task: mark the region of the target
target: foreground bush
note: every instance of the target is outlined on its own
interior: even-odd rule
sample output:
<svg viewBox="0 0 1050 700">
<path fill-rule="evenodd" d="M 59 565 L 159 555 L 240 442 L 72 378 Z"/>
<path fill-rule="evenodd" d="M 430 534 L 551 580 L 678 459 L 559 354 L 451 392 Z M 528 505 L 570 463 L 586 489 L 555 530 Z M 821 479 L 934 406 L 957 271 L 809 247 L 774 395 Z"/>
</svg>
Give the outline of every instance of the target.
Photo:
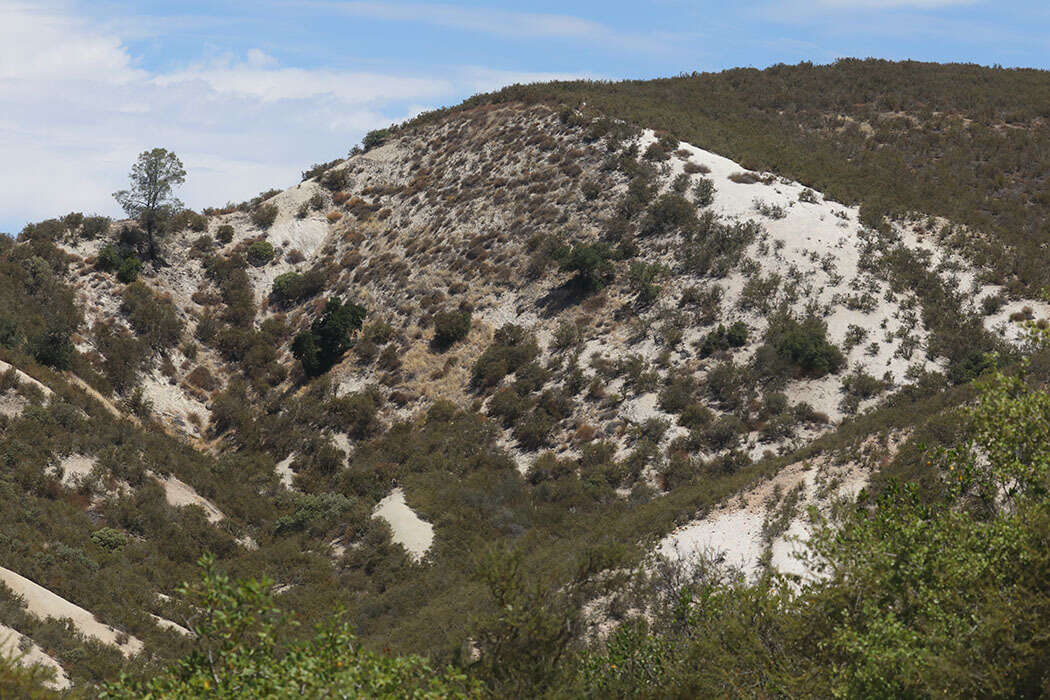
<svg viewBox="0 0 1050 700">
<path fill-rule="evenodd" d="M 147 681 L 125 677 L 101 690 L 101 698 L 266 698 L 327 698 L 350 697 L 389 698 L 480 698 L 480 688 L 452 668 L 434 669 L 421 657 L 380 654 L 363 648 L 345 624 L 335 623 L 318 629 L 312 637 L 288 643 L 286 636 L 294 623 L 272 603 L 272 580 L 234 582 L 218 571 L 212 557 L 201 558 L 202 578 L 197 585 L 183 586 L 180 592 L 199 613 L 192 626 L 196 644 L 192 653 Z"/>
</svg>

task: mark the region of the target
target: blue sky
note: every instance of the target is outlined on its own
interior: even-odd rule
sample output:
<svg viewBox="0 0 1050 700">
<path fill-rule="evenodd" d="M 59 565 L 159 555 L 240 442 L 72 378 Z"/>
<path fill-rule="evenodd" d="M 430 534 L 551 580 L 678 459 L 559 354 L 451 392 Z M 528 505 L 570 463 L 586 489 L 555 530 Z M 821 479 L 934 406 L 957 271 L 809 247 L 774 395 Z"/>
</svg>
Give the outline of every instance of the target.
<svg viewBox="0 0 1050 700">
<path fill-rule="evenodd" d="M 347 1 L 161 2 L 0 0 L 0 231 L 17 232 L 24 223 L 73 210 L 118 214 L 110 193 L 122 186 L 136 153 L 159 144 L 178 152 L 190 172 L 182 197 L 194 209 L 244 199 L 272 186 L 290 186 L 310 163 L 343 155 L 367 130 L 510 83 L 567 77 L 640 78 L 805 60 L 823 63 L 845 56 L 968 62 L 1050 68 L 1050 6 L 1033 0 L 813 0 L 601 2 L 411 2 Z"/>
</svg>

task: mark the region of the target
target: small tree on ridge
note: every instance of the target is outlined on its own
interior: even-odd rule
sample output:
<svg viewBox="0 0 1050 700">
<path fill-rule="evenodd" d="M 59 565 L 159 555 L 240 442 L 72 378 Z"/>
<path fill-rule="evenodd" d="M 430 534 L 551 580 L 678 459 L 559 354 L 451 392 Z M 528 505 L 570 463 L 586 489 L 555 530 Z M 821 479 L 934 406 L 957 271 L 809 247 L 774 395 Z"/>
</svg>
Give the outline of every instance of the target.
<svg viewBox="0 0 1050 700">
<path fill-rule="evenodd" d="M 181 161 L 174 153 L 162 148 L 154 148 L 139 155 L 129 174 L 130 188 L 114 192 L 114 197 L 129 216 L 138 220 L 145 230 L 148 246 L 148 257 L 155 262 L 157 258 L 156 238 L 161 235 L 164 223 L 183 206 L 181 201 L 173 195 L 173 188 L 184 183 L 186 172 Z"/>
</svg>

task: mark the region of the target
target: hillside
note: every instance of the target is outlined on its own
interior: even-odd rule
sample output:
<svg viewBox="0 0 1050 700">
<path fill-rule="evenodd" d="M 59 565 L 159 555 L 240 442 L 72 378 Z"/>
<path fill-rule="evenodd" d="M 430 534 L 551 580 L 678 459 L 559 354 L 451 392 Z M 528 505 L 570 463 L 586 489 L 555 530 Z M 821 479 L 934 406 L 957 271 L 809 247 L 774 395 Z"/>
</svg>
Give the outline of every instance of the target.
<svg viewBox="0 0 1050 700">
<path fill-rule="evenodd" d="M 32 658 L 62 670 L 55 685 L 97 683 L 123 670 L 148 675 L 192 648 L 196 609 L 175 594 L 205 551 L 235 577 L 269 577 L 275 602 L 313 624 L 341 606 L 365 645 L 475 669 L 497 694 L 514 695 L 536 667 L 562 673 L 543 658 L 519 674 L 492 669 L 537 641 L 502 638 L 507 596 L 516 595 L 556 621 L 547 642 L 558 653 L 606 653 L 602 641 L 668 610 L 667 586 L 696 585 L 706 574 L 688 568 L 708 554 L 760 589 L 781 573 L 819 588 L 826 576 L 818 562 L 796 558 L 810 536 L 834 559 L 820 516 L 838 523 L 908 480 L 929 503 L 949 494 L 931 454 L 963 444 L 975 381 L 1026 360 L 1030 379 L 1041 380 L 1050 368 L 1036 338 L 1050 316 L 1038 254 L 1046 226 L 1042 164 L 1004 168 L 1016 130 L 1039 144 L 1047 117 L 1036 99 L 1044 74 L 949 66 L 844 62 L 634 83 L 519 86 L 373 134 L 346 158 L 311 167 L 298 185 L 236 205 L 175 215 L 166 223 L 160 259 L 149 261 L 139 223 L 73 214 L 26 227 L 16 243 L 0 243 L 0 581 L 0 631 L 15 630 Z M 326 355 L 326 324 L 351 323 L 359 306 L 364 320 L 347 344 Z M 960 83 L 960 76 L 1000 76 L 1002 81 Z M 996 174 L 958 163 L 989 161 Z"/>
</svg>

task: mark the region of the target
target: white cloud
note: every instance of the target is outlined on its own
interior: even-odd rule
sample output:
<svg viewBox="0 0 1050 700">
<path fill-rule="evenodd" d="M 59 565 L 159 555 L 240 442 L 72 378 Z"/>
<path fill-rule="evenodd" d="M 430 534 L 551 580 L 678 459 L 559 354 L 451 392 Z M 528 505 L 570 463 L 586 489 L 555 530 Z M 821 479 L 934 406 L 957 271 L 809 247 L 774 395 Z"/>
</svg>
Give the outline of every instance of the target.
<svg viewBox="0 0 1050 700">
<path fill-rule="evenodd" d="M 283 100 L 299 100 L 321 96 L 330 96 L 355 104 L 373 103 L 416 97 L 435 97 L 448 94 L 455 89 L 450 81 L 414 77 L 358 72 L 343 72 L 320 69 L 277 68 L 271 63 L 260 65 L 250 56 L 246 62 L 219 62 L 158 76 L 152 80 L 158 86 L 168 86 L 201 82 L 216 92 L 255 98 L 268 102 Z"/>
<path fill-rule="evenodd" d="M 85 23 L 72 16 L 35 4 L 16 2 L 0 2 L 0 12 L 4 20 L 0 23 L 0 80 L 39 81 L 54 79 L 123 82 L 137 78 L 142 74 L 134 69 L 118 38 L 92 33 Z"/>
<path fill-rule="evenodd" d="M 158 74 L 140 68 L 127 48 L 118 24 L 93 24 L 56 5 L 44 10 L 37 4 L 0 0 L 0 148 L 5 164 L 0 173 L 0 230 L 18 229 L 22 223 L 74 210 L 118 214 L 111 193 L 125 184 L 129 167 L 138 152 L 157 145 L 176 151 L 187 165 L 188 177 L 180 196 L 194 209 L 242 200 L 270 187 L 292 185 L 306 166 L 344 154 L 365 132 L 440 105 L 459 101 L 464 95 L 519 81 L 573 77 L 556 74 L 512 73 L 472 67 L 428 69 L 429 75 L 285 67 L 262 48 Z"/>
</svg>

